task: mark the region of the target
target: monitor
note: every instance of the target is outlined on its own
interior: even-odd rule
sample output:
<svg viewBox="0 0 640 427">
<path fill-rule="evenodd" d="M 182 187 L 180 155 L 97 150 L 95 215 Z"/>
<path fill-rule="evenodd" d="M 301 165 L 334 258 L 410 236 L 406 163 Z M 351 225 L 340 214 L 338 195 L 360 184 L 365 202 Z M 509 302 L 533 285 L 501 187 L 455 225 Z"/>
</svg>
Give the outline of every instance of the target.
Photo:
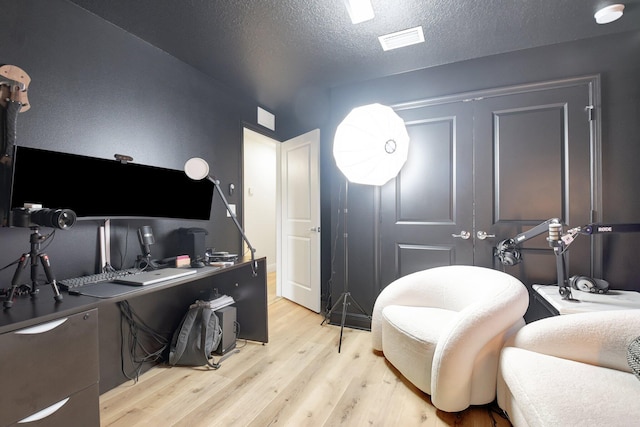
<svg viewBox="0 0 640 427">
<path fill-rule="evenodd" d="M 117 160 L 102 159 L 83 155 L 65 153 L 16 145 L 12 165 L 12 176 L 10 184 L 10 209 L 21 208 L 27 204 L 38 204 L 47 209 L 69 209 L 74 211 L 79 219 L 158 218 L 166 218 L 192 220 L 210 220 L 214 186 L 210 180 L 194 181 L 187 177 L 184 171 Z"/>
</svg>

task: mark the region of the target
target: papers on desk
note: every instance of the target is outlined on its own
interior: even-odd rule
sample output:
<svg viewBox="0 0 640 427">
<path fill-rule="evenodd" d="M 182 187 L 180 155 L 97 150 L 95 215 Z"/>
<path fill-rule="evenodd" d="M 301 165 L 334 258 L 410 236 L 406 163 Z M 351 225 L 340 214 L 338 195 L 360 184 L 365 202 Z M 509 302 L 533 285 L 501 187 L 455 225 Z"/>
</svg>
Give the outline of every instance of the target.
<svg viewBox="0 0 640 427">
<path fill-rule="evenodd" d="M 234 304 L 235 300 L 231 297 L 226 295 L 224 295 L 210 301 L 198 301 L 190 306 L 191 309 L 200 305 L 205 305 L 209 307 L 215 311 L 227 306 Z"/>
</svg>

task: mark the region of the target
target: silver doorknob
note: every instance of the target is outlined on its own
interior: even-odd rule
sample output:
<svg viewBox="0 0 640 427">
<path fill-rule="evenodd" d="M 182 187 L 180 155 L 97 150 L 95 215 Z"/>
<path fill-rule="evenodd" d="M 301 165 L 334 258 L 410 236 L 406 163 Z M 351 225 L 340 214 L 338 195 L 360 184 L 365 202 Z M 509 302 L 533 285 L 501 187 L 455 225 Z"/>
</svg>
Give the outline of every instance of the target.
<svg viewBox="0 0 640 427">
<path fill-rule="evenodd" d="M 321 231 L 320 227 L 312 227 L 311 229 L 310 227 L 310 231 L 315 232 L 319 232 Z"/>
<path fill-rule="evenodd" d="M 460 238 L 466 240 L 470 238 L 471 234 L 470 232 L 463 230 L 459 233 L 461 234 L 452 234 L 452 237 L 456 238 Z"/>
<path fill-rule="evenodd" d="M 477 233 L 477 237 L 478 239 L 483 240 L 487 238 L 492 238 L 496 236 L 492 234 L 488 234 L 484 231 L 478 231 Z"/>
</svg>

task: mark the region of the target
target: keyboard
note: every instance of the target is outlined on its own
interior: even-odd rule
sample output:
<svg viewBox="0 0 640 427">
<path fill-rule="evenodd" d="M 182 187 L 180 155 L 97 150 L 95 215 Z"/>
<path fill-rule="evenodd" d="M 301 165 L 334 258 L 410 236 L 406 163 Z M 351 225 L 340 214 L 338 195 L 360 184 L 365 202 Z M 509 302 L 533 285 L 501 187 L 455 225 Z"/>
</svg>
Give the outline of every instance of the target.
<svg viewBox="0 0 640 427">
<path fill-rule="evenodd" d="M 119 278 L 126 276 L 135 275 L 143 272 L 144 271 L 136 268 L 130 268 L 132 269 L 116 270 L 84 276 L 60 280 L 57 281 L 59 288 L 66 291 L 84 286 L 90 284 L 113 281 Z"/>
</svg>

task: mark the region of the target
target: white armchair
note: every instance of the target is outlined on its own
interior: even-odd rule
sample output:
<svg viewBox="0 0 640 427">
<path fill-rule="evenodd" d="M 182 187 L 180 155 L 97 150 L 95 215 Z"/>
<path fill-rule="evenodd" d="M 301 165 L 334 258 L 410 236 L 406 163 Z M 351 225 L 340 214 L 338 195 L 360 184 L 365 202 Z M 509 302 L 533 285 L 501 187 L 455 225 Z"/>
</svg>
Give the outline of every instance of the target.
<svg viewBox="0 0 640 427">
<path fill-rule="evenodd" d="M 640 309 L 630 310 L 612 310 L 556 316 L 532 322 L 521 329 L 505 343 L 500 359 L 497 389 L 497 400 L 500 407 L 505 411 L 513 425 L 518 427 L 551 426 L 640 426 L 640 377 L 635 376 L 628 360 L 630 352 L 629 346 L 640 334 Z"/>
<path fill-rule="evenodd" d="M 471 405 L 492 403 L 496 395 L 496 379 L 499 354 L 506 337 L 524 325 L 523 317 L 529 302 L 528 290 L 517 278 L 500 271 L 482 267 L 457 265 L 432 268 L 407 275 L 394 281 L 382 290 L 375 303 L 372 318 L 372 342 L 374 350 L 381 351 L 389 362 L 408 380 L 421 390 L 431 396 L 431 401 L 438 409 L 448 412 L 462 411 Z"/>
</svg>

